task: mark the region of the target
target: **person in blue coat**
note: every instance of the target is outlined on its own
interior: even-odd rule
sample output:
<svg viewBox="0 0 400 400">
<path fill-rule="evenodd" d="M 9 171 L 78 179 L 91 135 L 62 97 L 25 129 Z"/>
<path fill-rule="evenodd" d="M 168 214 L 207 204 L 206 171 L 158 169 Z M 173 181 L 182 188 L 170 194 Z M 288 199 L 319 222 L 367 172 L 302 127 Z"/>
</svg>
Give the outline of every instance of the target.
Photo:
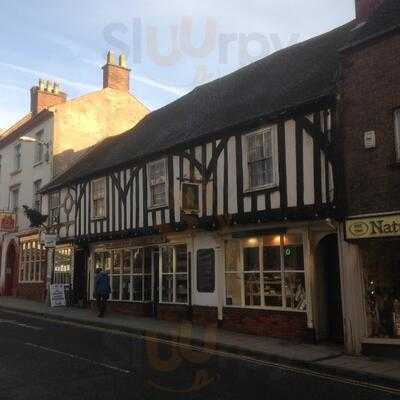
<svg viewBox="0 0 400 400">
<path fill-rule="evenodd" d="M 99 318 L 103 318 L 106 310 L 107 301 L 110 295 L 111 291 L 109 279 L 108 274 L 100 268 L 96 269 L 95 284 L 95 296 L 99 313 L 98 316 Z"/>
</svg>

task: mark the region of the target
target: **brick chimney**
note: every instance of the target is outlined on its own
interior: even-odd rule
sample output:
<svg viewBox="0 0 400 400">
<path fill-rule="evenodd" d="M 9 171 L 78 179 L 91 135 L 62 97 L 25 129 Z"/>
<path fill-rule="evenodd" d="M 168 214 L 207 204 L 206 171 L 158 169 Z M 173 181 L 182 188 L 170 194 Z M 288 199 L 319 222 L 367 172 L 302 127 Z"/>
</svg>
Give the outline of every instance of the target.
<svg viewBox="0 0 400 400">
<path fill-rule="evenodd" d="M 67 95 L 60 91 L 60 87 L 58 83 L 50 81 L 45 82 L 44 80 L 40 79 L 39 81 L 39 85 L 31 88 L 31 113 L 36 114 L 45 109 L 52 106 L 65 102 Z"/>
<path fill-rule="evenodd" d="M 369 18 L 376 10 L 385 0 L 355 0 L 356 4 L 356 18 L 359 23 L 364 22 L 368 20 Z"/>
<path fill-rule="evenodd" d="M 114 89 L 129 92 L 129 81 L 130 69 L 126 65 L 126 60 L 125 55 L 121 54 L 119 57 L 119 62 L 116 64 L 114 55 L 110 50 L 107 54 L 107 61 L 103 68 L 103 88 L 110 88 Z"/>
</svg>

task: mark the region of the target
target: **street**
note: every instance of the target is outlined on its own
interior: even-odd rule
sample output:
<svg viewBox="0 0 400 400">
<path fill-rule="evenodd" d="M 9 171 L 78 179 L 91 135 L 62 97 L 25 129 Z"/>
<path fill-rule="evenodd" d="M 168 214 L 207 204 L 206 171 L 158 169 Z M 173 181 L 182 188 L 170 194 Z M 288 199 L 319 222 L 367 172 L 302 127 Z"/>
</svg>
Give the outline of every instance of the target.
<svg viewBox="0 0 400 400">
<path fill-rule="evenodd" d="M 58 399 L 227 399 L 271 398 L 275 400 L 282 399 L 393 399 L 399 396 L 397 392 L 377 387 L 368 387 L 357 383 L 299 370 L 223 353 L 198 351 L 185 344 L 174 346 L 164 341 L 149 340 L 131 335 L 98 328 L 89 328 L 76 324 L 56 322 L 12 313 L 0 312 L 0 399 Z"/>
</svg>

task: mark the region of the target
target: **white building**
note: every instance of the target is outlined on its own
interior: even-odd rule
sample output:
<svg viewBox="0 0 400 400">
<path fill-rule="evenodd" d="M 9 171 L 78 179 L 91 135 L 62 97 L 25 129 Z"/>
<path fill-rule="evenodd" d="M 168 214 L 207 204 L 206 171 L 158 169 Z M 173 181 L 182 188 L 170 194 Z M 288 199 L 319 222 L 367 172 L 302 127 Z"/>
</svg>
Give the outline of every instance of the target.
<svg viewBox="0 0 400 400">
<path fill-rule="evenodd" d="M 0 215 L 12 216 L 15 223 L 14 229 L 0 222 L 0 290 L 3 295 L 17 295 L 29 298 L 41 299 L 44 294 L 45 255 L 39 257 L 40 244 L 37 230 L 30 228 L 30 224 L 23 211 L 23 205 L 37 209 L 41 209 L 39 190 L 55 176 L 64 171 L 78 159 L 89 148 L 106 137 L 120 133 L 132 127 L 148 113 L 148 109 L 129 92 L 129 70 L 126 66 L 124 57 L 120 56 L 118 65 L 116 63 L 113 54 L 109 53 L 106 65 L 103 68 L 103 89 L 68 101 L 66 94 L 60 91 L 59 85 L 53 82 L 40 80 L 38 85 L 31 89 L 31 111 L 15 124 L 0 134 Z M 14 265 L 26 261 L 32 264 L 31 273 L 19 277 L 14 274 Z M 29 251 L 18 257 L 18 249 L 25 241 L 29 242 Z M 37 283 L 33 291 L 31 286 L 23 283 L 32 281 Z M 18 280 L 20 284 L 17 294 L 17 284 Z M 24 286 L 30 288 L 24 292 Z"/>
</svg>

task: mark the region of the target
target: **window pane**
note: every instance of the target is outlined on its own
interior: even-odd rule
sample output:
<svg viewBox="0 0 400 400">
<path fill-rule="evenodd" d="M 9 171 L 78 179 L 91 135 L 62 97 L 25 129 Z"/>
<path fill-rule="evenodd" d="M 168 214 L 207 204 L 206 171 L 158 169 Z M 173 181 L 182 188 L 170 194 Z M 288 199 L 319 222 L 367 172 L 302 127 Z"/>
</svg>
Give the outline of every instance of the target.
<svg viewBox="0 0 400 400">
<path fill-rule="evenodd" d="M 173 302 L 173 276 L 171 275 L 163 275 L 162 278 L 162 301 L 165 302 Z"/>
<path fill-rule="evenodd" d="M 129 250 L 123 250 L 123 258 L 122 273 L 125 274 L 130 274 L 131 272 L 131 251 Z"/>
<path fill-rule="evenodd" d="M 305 282 L 304 273 L 285 273 L 285 283 L 286 303 L 286 307 L 299 310 L 306 310 L 306 301 Z"/>
<path fill-rule="evenodd" d="M 175 247 L 176 251 L 176 272 L 187 272 L 187 250 L 186 245 L 180 245 Z"/>
<path fill-rule="evenodd" d="M 278 273 L 264 273 L 264 292 L 265 306 L 282 307 L 282 277 L 280 272 Z"/>
<path fill-rule="evenodd" d="M 151 275 L 146 275 L 144 278 L 144 301 L 151 301 L 152 299 L 152 279 Z"/>
<path fill-rule="evenodd" d="M 240 262 L 240 246 L 238 242 L 233 240 L 232 241 L 228 241 L 226 244 L 225 253 L 225 270 L 228 271 L 237 271 L 239 270 Z"/>
<path fill-rule="evenodd" d="M 289 270 L 304 270 L 304 260 L 302 240 L 301 235 L 287 235 L 285 237 L 284 256 L 284 260 L 285 268 Z"/>
<path fill-rule="evenodd" d="M 131 277 L 126 275 L 122 277 L 122 300 L 130 300 L 130 287 Z"/>
<path fill-rule="evenodd" d="M 259 271 L 260 267 L 259 258 L 259 248 L 257 247 L 253 247 L 249 248 L 247 247 L 243 249 L 244 269 L 244 271 Z"/>
<path fill-rule="evenodd" d="M 188 299 L 188 282 L 187 275 L 185 274 L 181 274 L 176 276 L 176 302 L 179 303 L 187 303 Z"/>
<path fill-rule="evenodd" d="M 143 250 L 142 248 L 138 248 L 133 250 L 133 273 L 136 274 L 142 274 L 143 272 Z"/>
<path fill-rule="evenodd" d="M 143 277 L 141 276 L 134 276 L 133 279 L 133 300 L 136 301 L 143 301 Z"/>
<path fill-rule="evenodd" d="M 235 273 L 233 274 L 229 273 L 227 274 L 226 275 L 226 304 L 228 305 L 241 306 L 241 281 L 240 274 Z"/>
<path fill-rule="evenodd" d="M 145 248 L 144 251 L 145 255 L 144 266 L 144 273 L 151 274 L 152 272 L 152 249 L 150 248 Z"/>
<path fill-rule="evenodd" d="M 254 306 L 261 306 L 260 280 L 260 273 L 245 273 L 244 276 L 245 303 L 245 305 Z"/>
<path fill-rule="evenodd" d="M 114 275 L 116 272 L 117 274 L 121 273 L 122 260 L 121 259 L 121 251 L 114 251 L 113 254 L 113 271 Z"/>
<path fill-rule="evenodd" d="M 165 273 L 169 273 L 173 272 L 173 248 L 171 247 L 166 247 L 162 249 L 162 272 Z"/>
<path fill-rule="evenodd" d="M 113 275 L 112 278 L 112 299 L 115 300 L 119 300 L 120 298 L 120 276 L 118 275 Z"/>
<path fill-rule="evenodd" d="M 281 265 L 280 246 L 264 246 L 263 249 L 263 265 L 264 271 L 275 270 L 281 270 Z"/>
</svg>

